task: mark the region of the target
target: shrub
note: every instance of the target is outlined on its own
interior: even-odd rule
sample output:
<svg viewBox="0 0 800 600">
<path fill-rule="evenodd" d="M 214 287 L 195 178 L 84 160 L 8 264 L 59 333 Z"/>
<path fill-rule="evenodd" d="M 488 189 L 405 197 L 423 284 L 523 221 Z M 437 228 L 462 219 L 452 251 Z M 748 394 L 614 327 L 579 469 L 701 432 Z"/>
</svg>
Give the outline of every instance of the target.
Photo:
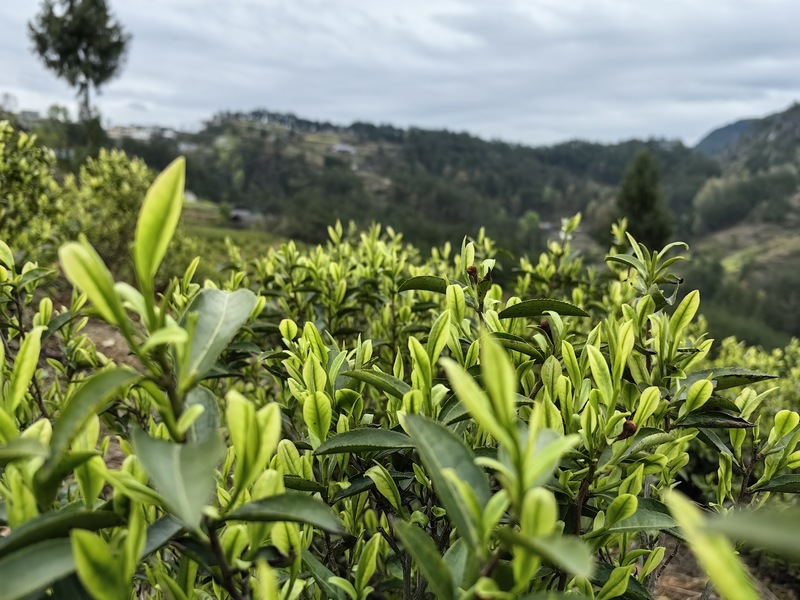
<svg viewBox="0 0 800 600">
<path fill-rule="evenodd" d="M 578 219 L 565 222 L 562 243 L 553 242 L 537 263 L 523 264 L 514 289 L 550 291 L 560 298 L 505 298 L 492 241 L 482 236 L 454 252 L 446 245 L 425 259 L 391 230 L 347 231 L 331 226 L 329 245 L 301 251 L 292 242 L 247 265 L 232 248 L 232 269 L 226 281 L 195 283 L 195 262 L 159 296 L 154 282 L 178 222 L 183 192 L 183 163 L 178 160 L 155 180 L 140 211 L 132 251 L 135 286 L 116 281 L 88 241 L 66 243 L 59 252 L 62 269 L 78 290 L 69 310 L 55 311 L 47 300 L 25 311 L 33 283 L 0 245 L 7 281 L 4 314 L 3 392 L 0 407 L 0 517 L 11 530 L 0 543 L 0 578 L 5 598 L 22 598 L 49 590 L 53 597 L 130 598 L 133 594 L 159 598 L 368 598 L 509 598 L 546 590 L 602 598 L 648 598 L 665 560 L 665 536 L 688 540 L 725 598 L 757 598 L 724 533 L 730 521 L 705 518 L 674 489 L 678 474 L 700 444 L 720 453 L 711 513 L 747 512 L 735 536 L 798 550 L 782 529 L 750 515 L 771 493 L 796 492 L 800 416 L 789 410 L 778 412 L 770 429 L 757 423 L 760 395 L 746 388 L 729 401 L 717 393 L 772 377 L 740 369 L 699 370 L 712 342 L 691 332 L 700 294 L 692 291 L 676 306 L 673 246 L 652 254 L 618 228 L 607 273 L 584 269 L 568 244 Z M 78 334 L 89 313 L 119 330 L 135 359 L 136 368 L 112 364 Z M 60 339 L 60 351 L 40 364 L 43 344 Z"/>
</svg>

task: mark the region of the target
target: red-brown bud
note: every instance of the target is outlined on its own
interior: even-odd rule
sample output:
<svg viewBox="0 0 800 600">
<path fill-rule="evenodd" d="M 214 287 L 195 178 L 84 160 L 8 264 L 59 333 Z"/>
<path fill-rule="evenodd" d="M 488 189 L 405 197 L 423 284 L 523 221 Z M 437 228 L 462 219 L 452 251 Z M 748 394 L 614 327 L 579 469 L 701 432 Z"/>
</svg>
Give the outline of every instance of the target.
<svg viewBox="0 0 800 600">
<path fill-rule="evenodd" d="M 478 273 L 477 268 L 475 265 L 471 265 L 467 267 L 466 271 L 471 279 L 477 284 L 478 280 Z"/>
<path fill-rule="evenodd" d="M 617 440 L 622 440 L 627 439 L 631 437 L 635 434 L 637 430 L 637 426 L 632 419 L 626 419 L 623 425 L 622 433 L 618 436 Z"/>
</svg>

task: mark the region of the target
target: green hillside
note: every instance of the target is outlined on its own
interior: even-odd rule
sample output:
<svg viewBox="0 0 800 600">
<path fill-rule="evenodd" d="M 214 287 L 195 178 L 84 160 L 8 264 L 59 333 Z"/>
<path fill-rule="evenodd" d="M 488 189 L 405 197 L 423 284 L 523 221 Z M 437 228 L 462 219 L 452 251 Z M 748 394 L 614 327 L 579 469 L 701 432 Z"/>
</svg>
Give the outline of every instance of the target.
<svg viewBox="0 0 800 600">
<path fill-rule="evenodd" d="M 675 213 L 688 216 L 694 195 L 708 178 L 721 173 L 717 164 L 675 141 L 654 140 L 605 145 L 576 141 L 541 149 L 483 139 L 464 133 L 399 128 L 358 123 L 341 126 L 262 111 L 247 113 L 221 113 L 208 122 L 201 132 L 172 139 L 156 138 L 147 144 L 124 139 L 123 148 L 142 157 L 155 168 L 161 168 L 175 155 L 185 153 L 188 160 L 187 187 L 200 197 L 261 213 L 272 231 L 314 243 L 324 238 L 327 225 L 337 218 L 365 225 L 375 220 L 403 232 L 409 241 L 428 247 L 446 241 L 457 242 L 484 227 L 510 250 L 516 252 L 539 248 L 547 231 L 559 225 L 561 219 L 582 210 L 587 230 L 607 229 L 616 189 L 630 160 L 639 150 L 648 149 L 661 166 L 667 200 Z M 692 220 L 682 217 L 677 220 L 680 229 L 687 232 Z"/>
<path fill-rule="evenodd" d="M 690 242 L 695 258 L 684 271 L 690 287 L 700 287 L 714 336 L 734 334 L 753 343 L 776 347 L 800 331 L 800 277 L 795 266 L 800 262 L 800 245 L 796 241 L 800 220 L 800 176 L 800 105 L 762 119 L 745 120 L 714 130 L 693 149 L 671 140 L 634 140 L 608 145 L 576 140 L 548 147 L 530 147 L 444 130 L 408 129 L 358 122 L 343 126 L 264 110 L 218 113 L 196 133 L 157 131 L 144 142 L 131 137 L 101 138 L 102 143 L 120 146 L 158 171 L 180 154 L 187 156 L 187 188 L 201 200 L 200 220 L 189 227 L 221 255 L 224 235 L 234 234 L 246 248 L 258 247 L 259 232 L 268 232 L 267 245 L 278 236 L 315 244 L 326 239 L 327 226 L 339 219 L 363 227 L 377 221 L 424 249 L 475 234 L 482 228 L 512 254 L 535 253 L 558 231 L 561 219 L 582 211 L 583 221 L 574 243 L 590 255 L 600 255 L 596 240 L 604 244 L 616 215 L 615 202 L 620 183 L 634 156 L 645 149 L 655 157 L 674 228 L 674 238 Z M 74 127 L 58 122 L 59 115 L 54 113 L 34 128 L 53 148 L 75 145 Z M 221 220 L 229 220 L 228 229 L 216 230 Z"/>
</svg>

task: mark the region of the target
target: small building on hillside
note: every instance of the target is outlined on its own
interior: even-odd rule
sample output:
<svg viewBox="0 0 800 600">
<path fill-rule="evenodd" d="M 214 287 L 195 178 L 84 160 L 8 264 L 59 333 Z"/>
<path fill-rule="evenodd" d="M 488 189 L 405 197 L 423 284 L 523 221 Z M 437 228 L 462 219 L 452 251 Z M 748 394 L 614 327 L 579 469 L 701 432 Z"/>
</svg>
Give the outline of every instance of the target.
<svg viewBox="0 0 800 600">
<path fill-rule="evenodd" d="M 331 151 L 338 154 L 345 154 L 353 156 L 357 155 L 357 149 L 353 146 L 349 144 L 340 143 L 336 143 L 331 147 Z"/>
</svg>

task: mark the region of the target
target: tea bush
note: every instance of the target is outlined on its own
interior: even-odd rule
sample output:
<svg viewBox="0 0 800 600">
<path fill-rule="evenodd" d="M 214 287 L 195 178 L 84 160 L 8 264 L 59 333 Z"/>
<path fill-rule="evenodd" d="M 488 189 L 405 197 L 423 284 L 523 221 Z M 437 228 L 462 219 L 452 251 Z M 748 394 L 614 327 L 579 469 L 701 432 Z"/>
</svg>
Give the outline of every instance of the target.
<svg viewBox="0 0 800 600">
<path fill-rule="evenodd" d="M 185 168 L 179 159 L 159 175 L 146 195 L 135 229 L 132 284 L 117 280 L 86 238 L 60 247 L 60 266 L 75 288 L 70 307 L 56 307 L 36 290 L 55 274 L 30 262 L 19 266 L 7 245 L 1 244 L 2 384 L 0 410 L 0 521 L 8 528 L 0 542 L 0 598 L 428 598 L 649 598 L 666 563 L 666 537 L 689 543 L 722 596 L 741 600 L 759 596 L 734 552 L 734 542 L 798 554 L 795 532 L 756 512 L 774 495 L 798 491 L 800 414 L 781 409 L 768 426 L 757 418 L 765 395 L 747 387 L 773 375 L 740 367 L 703 369 L 712 342 L 692 325 L 699 308 L 699 293 L 691 292 L 676 306 L 678 278 L 670 272 L 679 244 L 651 253 L 617 226 L 606 269 L 586 267 L 570 247 L 578 217 L 565 222 L 561 238 L 539 257 L 503 271 L 491 240 L 481 235 L 456 250 L 446 245 L 425 258 L 391 229 L 360 232 L 331 226 L 329 244 L 303 251 L 290 242 L 250 262 L 233 246 L 225 278 L 195 282 L 199 258 L 159 293 L 155 281 L 180 218 Z M 702 446 L 715 450 L 720 463 L 704 513 L 674 489 L 690 455 Z M 117 329 L 129 348 L 132 367 L 105 358 L 82 332 L 90 315 Z"/>
<path fill-rule="evenodd" d="M 148 188 L 153 180 L 153 174 L 140 158 L 129 159 L 122 151 L 101 149 L 97 158 L 88 157 L 75 174 L 62 175 L 58 172 L 55 157 L 51 151 L 39 144 L 35 136 L 16 131 L 6 122 L 0 122 L 0 236 L 22 260 L 33 259 L 41 265 L 50 265 L 55 259 L 59 246 L 84 232 L 93 231 L 93 245 L 114 274 L 129 278 L 132 273 L 129 251 L 139 210 Z M 196 252 L 194 245 L 179 232 L 173 243 L 165 273 L 171 276 L 182 270 Z M 163 286 L 164 276 L 157 282 Z"/>
</svg>

